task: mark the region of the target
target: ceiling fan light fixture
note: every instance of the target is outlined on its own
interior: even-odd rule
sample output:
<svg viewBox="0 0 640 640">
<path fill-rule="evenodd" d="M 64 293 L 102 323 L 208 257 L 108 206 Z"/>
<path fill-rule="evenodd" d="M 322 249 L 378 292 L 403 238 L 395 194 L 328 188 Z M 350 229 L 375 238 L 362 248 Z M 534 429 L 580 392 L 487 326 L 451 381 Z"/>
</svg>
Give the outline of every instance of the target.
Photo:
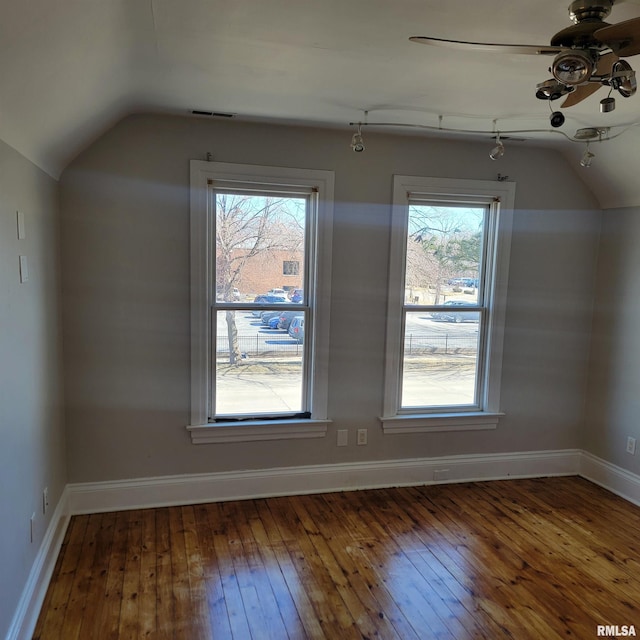
<svg viewBox="0 0 640 640">
<path fill-rule="evenodd" d="M 536 85 L 536 98 L 543 100 L 548 100 L 552 101 L 574 91 L 575 87 L 562 84 L 553 79 L 548 80 Z"/>
<path fill-rule="evenodd" d="M 600 101 L 600 113 L 607 113 L 613 111 L 615 108 L 615 98 L 609 96 L 609 97 L 605 98 Z"/>
<path fill-rule="evenodd" d="M 627 62 L 623 60 L 619 60 L 612 66 L 611 79 L 610 84 L 615 89 L 624 97 L 629 97 L 636 93 L 637 88 L 637 84 L 635 76 L 635 72 Z"/>
<path fill-rule="evenodd" d="M 557 55 L 553 62 L 551 69 L 552 74 L 557 81 L 562 84 L 572 86 L 578 85 L 587 82 L 591 77 L 595 68 L 595 63 L 591 54 L 587 51 L 576 49 L 577 50 L 564 51 Z"/>
</svg>

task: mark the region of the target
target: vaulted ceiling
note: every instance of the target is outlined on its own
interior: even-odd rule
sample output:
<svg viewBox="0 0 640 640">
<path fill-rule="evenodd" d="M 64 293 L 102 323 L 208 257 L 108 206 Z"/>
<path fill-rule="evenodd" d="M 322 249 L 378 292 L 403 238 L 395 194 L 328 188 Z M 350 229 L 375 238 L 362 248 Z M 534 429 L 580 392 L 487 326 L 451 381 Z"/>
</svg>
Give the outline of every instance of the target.
<svg viewBox="0 0 640 640">
<path fill-rule="evenodd" d="M 570 24 L 566 0 L 393 0 L 54 0 L 3 1 L 0 17 L 0 138 L 56 178 L 78 152 L 123 116 L 139 112 L 189 113 L 194 109 L 235 114 L 239 117 L 344 127 L 367 116 L 369 122 L 412 124 L 486 132 L 467 135 L 488 141 L 495 126 L 502 131 L 537 129 L 543 132 L 513 134 L 525 145 L 553 145 L 577 166 L 585 145 L 569 140 L 580 127 L 609 127 L 615 139 L 590 145 L 597 156 L 583 177 L 604 207 L 640 205 L 640 185 L 636 167 L 640 135 L 640 93 L 627 99 L 618 97 L 615 112 L 600 113 L 599 100 L 606 95 L 606 88 L 565 111 L 566 123 L 557 130 L 549 126 L 550 104 L 535 97 L 535 85 L 549 78 L 549 57 L 460 51 L 409 43 L 409 36 L 422 35 L 461 40 L 505 43 L 548 44 L 552 35 Z M 614 23 L 640 16 L 640 0 L 617 1 L 607 22 Z M 640 70 L 640 56 L 627 59 Z M 551 103 L 555 111 L 562 100 Z"/>
</svg>

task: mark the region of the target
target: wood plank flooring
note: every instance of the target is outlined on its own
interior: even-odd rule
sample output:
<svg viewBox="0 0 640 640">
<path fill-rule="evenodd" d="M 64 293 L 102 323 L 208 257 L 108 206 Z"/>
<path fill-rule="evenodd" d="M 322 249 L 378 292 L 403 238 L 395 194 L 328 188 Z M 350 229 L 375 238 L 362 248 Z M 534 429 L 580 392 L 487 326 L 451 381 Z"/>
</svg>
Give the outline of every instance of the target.
<svg viewBox="0 0 640 640">
<path fill-rule="evenodd" d="M 106 640 L 114 638 L 277 640 L 305 638 L 335 640 L 358 639 L 522 639 L 597 638 L 599 625 L 632 625 L 640 636 L 640 509 L 583 479 L 573 477 L 430 486 L 266 499 L 77 516 L 71 520 L 33 637 L 38 640 Z"/>
</svg>

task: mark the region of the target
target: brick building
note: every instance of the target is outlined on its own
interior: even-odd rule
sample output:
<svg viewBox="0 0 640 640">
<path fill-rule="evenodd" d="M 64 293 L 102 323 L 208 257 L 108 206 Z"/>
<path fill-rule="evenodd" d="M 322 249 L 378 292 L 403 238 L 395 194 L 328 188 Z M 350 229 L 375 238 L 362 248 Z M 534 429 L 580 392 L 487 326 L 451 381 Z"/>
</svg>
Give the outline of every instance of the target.
<svg viewBox="0 0 640 640">
<path fill-rule="evenodd" d="M 232 285 L 238 288 L 242 296 L 250 296 L 264 293 L 274 288 L 281 288 L 287 291 L 296 288 L 302 288 L 304 277 L 304 255 L 302 251 L 276 249 L 259 253 L 244 264 L 238 276 Z"/>
</svg>

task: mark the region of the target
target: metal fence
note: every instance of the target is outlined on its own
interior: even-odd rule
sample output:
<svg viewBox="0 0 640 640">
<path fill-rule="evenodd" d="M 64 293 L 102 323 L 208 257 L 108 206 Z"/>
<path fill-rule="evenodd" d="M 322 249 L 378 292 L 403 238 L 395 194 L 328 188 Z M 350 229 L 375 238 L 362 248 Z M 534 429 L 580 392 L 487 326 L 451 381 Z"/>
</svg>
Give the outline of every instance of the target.
<svg viewBox="0 0 640 640">
<path fill-rule="evenodd" d="M 477 351 L 478 341 L 477 335 L 453 335 L 445 333 L 435 334 L 409 334 L 405 336 L 405 356 L 415 356 L 433 354 L 475 353 Z M 238 345 L 241 353 L 246 357 L 262 357 L 266 358 L 273 357 L 298 356 L 303 353 L 303 345 L 298 343 L 285 332 L 258 332 L 254 335 L 238 335 Z M 217 335 L 216 353 L 221 354 L 229 353 L 229 341 L 226 335 Z"/>
<path fill-rule="evenodd" d="M 274 333 L 270 334 L 258 333 L 254 335 L 238 335 L 238 346 L 240 351 L 243 356 L 254 357 L 272 357 L 295 356 L 301 355 L 303 351 L 303 345 L 298 342 L 285 333 Z M 220 354 L 229 353 L 229 341 L 227 336 L 223 336 L 217 335 L 216 353 Z"/>
</svg>

